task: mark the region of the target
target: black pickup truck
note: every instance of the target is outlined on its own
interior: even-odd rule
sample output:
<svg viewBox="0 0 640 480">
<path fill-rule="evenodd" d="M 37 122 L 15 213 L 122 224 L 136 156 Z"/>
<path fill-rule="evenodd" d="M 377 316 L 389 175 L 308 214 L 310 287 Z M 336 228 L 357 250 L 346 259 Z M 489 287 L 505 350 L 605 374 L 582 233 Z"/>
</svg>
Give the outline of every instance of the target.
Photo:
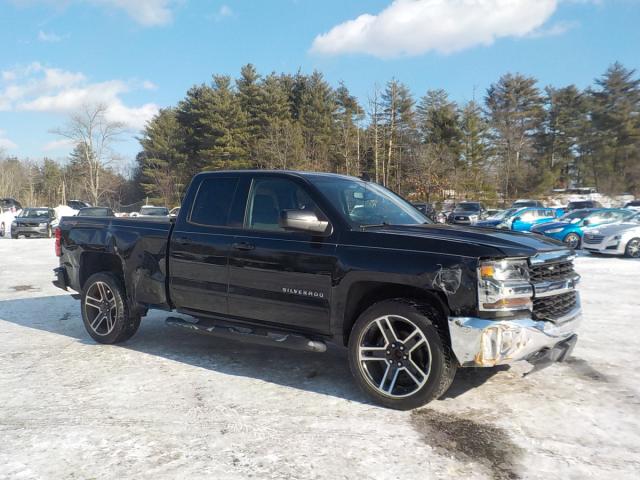
<svg viewBox="0 0 640 480">
<path fill-rule="evenodd" d="M 581 311 L 572 251 L 561 244 L 536 235 L 434 224 L 405 200 L 379 185 L 351 177 L 329 174 L 274 171 L 225 171 L 198 174 L 191 182 L 177 219 L 145 219 L 64 217 L 56 232 L 56 251 L 61 260 L 54 284 L 79 292 L 83 320 L 89 334 L 98 342 L 111 344 L 128 340 L 138 329 L 141 317 L 153 308 L 185 314 L 168 318 L 167 323 L 213 335 L 323 353 L 328 341 L 347 347 L 351 370 L 359 386 L 376 401 L 388 407 L 409 410 L 441 396 L 450 386 L 458 367 L 493 366 L 525 359 L 537 366 L 563 360 L 574 347 Z"/>
</svg>

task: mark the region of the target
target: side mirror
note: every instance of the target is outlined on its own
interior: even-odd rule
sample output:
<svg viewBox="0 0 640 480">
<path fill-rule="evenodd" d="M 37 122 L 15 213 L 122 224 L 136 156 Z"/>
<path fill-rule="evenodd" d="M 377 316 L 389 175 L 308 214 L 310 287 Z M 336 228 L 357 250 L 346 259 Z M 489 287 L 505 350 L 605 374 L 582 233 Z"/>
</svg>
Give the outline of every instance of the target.
<svg viewBox="0 0 640 480">
<path fill-rule="evenodd" d="M 512 221 L 512 223 L 516 223 L 515 222 L 521 221 L 521 217 L 517 216 L 518 217 L 514 217 Z"/>
<path fill-rule="evenodd" d="M 585 226 L 585 227 L 590 225 L 591 223 L 591 221 L 587 219 L 586 218 L 583 222 L 583 226 Z"/>
<path fill-rule="evenodd" d="M 317 233 L 327 233 L 329 226 L 329 222 L 325 220 L 319 220 L 314 212 L 306 210 L 282 210 L 279 221 L 280 227 L 286 230 L 303 231 Z"/>
</svg>

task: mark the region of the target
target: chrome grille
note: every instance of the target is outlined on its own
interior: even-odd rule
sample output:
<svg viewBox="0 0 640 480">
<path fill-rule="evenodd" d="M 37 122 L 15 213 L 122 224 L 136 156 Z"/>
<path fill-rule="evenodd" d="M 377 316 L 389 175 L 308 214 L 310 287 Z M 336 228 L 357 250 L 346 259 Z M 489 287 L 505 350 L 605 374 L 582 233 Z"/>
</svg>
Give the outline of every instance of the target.
<svg viewBox="0 0 640 480">
<path fill-rule="evenodd" d="M 585 244 L 597 244 L 601 243 L 604 239 L 604 235 L 585 234 L 583 240 Z"/>
<path fill-rule="evenodd" d="M 549 297 L 537 298 L 533 298 L 533 317 L 537 320 L 556 320 L 572 311 L 577 306 L 577 294 L 574 290 L 570 292 Z"/>
<path fill-rule="evenodd" d="M 565 260 L 558 262 L 552 262 L 532 265 L 529 272 L 530 280 L 533 284 L 548 281 L 560 280 L 572 277 L 575 273 L 572 260 Z"/>
</svg>

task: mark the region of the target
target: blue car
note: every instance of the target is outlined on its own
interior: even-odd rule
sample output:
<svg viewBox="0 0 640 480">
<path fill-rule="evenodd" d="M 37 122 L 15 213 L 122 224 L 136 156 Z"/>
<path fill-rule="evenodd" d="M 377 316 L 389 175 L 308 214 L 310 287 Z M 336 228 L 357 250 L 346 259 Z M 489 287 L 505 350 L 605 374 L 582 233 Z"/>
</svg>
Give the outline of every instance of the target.
<svg viewBox="0 0 640 480">
<path fill-rule="evenodd" d="M 484 220 L 478 221 L 475 226 L 489 228 L 495 228 L 502 223 L 504 219 L 510 217 L 512 214 L 521 209 L 522 208 L 511 208 L 502 211 L 495 215 L 489 217 Z"/>
<path fill-rule="evenodd" d="M 558 216 L 562 215 L 563 211 L 552 208 L 532 207 L 514 208 L 505 211 L 503 217 L 497 220 L 493 220 L 478 222 L 476 226 L 487 227 L 491 227 L 501 229 L 506 229 L 523 232 L 529 232 L 535 226 L 543 223 L 547 223 L 556 220 Z"/>
<path fill-rule="evenodd" d="M 533 227 L 531 231 L 563 242 L 568 246 L 575 249 L 581 247 L 584 229 L 612 223 L 619 223 L 627 220 L 633 216 L 634 212 L 629 210 L 621 209 L 597 208 L 599 209 L 582 209 L 572 211 L 563 216 L 556 222 L 547 223 Z"/>
</svg>

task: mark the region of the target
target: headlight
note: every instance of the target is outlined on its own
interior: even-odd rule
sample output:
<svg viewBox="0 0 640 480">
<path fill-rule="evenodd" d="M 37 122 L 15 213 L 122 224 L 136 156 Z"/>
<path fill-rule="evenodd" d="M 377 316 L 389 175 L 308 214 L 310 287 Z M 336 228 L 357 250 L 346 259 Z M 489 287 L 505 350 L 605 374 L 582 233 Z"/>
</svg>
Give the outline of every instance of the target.
<svg viewBox="0 0 640 480">
<path fill-rule="evenodd" d="M 46 227 L 48 224 L 45 222 L 41 223 L 39 223 L 39 227 Z"/>
<path fill-rule="evenodd" d="M 529 281 L 529 272 L 527 260 L 521 259 L 508 259 L 504 260 L 481 262 L 478 271 L 478 287 L 479 309 L 483 311 L 510 311 L 532 309 L 532 301 L 533 289 Z"/>
<path fill-rule="evenodd" d="M 12 221 L 11 225 L 13 226 L 17 226 L 17 222 L 16 221 Z"/>
<path fill-rule="evenodd" d="M 565 229 L 563 228 L 555 228 L 547 230 L 543 233 L 552 233 L 550 234 L 560 233 Z"/>
<path fill-rule="evenodd" d="M 621 235 L 617 235 L 613 237 L 613 240 L 616 241 L 620 241 L 622 237 Z"/>
</svg>

